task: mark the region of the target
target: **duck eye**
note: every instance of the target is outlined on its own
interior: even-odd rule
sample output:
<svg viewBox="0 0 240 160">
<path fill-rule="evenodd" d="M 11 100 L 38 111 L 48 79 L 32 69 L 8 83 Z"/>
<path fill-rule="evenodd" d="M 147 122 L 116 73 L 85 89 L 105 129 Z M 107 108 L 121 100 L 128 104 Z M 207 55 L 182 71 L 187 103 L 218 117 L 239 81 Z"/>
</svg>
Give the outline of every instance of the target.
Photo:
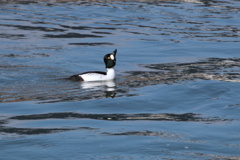
<svg viewBox="0 0 240 160">
<path fill-rule="evenodd" d="M 111 57 L 106 58 L 109 59 L 111 59 Z"/>
</svg>

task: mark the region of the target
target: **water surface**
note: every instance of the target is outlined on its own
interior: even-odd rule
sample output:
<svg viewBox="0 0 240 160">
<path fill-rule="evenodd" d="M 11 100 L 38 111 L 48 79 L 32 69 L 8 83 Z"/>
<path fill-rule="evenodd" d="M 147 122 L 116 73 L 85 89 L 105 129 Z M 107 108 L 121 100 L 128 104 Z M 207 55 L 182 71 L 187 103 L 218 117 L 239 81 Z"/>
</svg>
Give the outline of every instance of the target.
<svg viewBox="0 0 240 160">
<path fill-rule="evenodd" d="M 240 36 L 239 19 L 240 1 L 230 0 L 207 1 L 203 0 L 178 1 L 67 1 L 0 1 L 0 71 L 1 75 L 0 84 L 0 135 L 1 149 L 0 156 L 8 159 L 128 159 L 239 159 L 240 142 L 239 138 L 239 109 L 240 105 L 239 96 L 240 63 L 239 52 Z M 92 70 L 104 71 L 103 56 L 118 48 L 116 71 L 117 75 L 116 80 L 108 82 L 81 83 L 64 80 L 74 74 Z"/>
</svg>

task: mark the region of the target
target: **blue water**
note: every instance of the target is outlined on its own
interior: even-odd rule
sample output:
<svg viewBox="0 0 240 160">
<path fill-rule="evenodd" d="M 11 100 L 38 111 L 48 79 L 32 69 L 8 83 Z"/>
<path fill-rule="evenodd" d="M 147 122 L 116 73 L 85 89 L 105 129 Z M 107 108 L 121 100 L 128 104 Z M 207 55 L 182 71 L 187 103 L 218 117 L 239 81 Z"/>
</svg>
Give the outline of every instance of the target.
<svg viewBox="0 0 240 160">
<path fill-rule="evenodd" d="M 131 159 L 174 159 L 178 160 L 193 159 L 230 159 L 235 160 L 240 159 L 240 124 L 239 119 L 240 99 L 239 95 L 240 67 L 239 47 L 240 43 L 240 2 L 235 0 L 229 0 L 207 1 L 203 0 L 161 1 L 70 1 L 66 2 L 48 1 L 43 2 L 31 1 L 16 1 L 0 1 L 0 124 L 0 157 L 7 160 L 24 159 Z M 86 83 L 74 82 L 64 79 L 74 74 L 94 70 L 104 71 L 103 56 L 111 52 L 118 48 L 116 69 L 117 75 L 115 81 L 105 82 Z"/>
</svg>

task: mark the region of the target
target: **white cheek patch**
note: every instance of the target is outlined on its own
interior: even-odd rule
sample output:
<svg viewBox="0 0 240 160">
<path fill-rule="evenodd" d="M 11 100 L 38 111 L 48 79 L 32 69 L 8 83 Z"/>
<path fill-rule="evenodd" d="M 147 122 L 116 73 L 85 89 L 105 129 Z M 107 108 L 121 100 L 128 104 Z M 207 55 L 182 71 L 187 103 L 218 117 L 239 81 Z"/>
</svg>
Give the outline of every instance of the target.
<svg viewBox="0 0 240 160">
<path fill-rule="evenodd" d="M 114 60 L 114 55 L 110 55 L 111 60 Z"/>
</svg>

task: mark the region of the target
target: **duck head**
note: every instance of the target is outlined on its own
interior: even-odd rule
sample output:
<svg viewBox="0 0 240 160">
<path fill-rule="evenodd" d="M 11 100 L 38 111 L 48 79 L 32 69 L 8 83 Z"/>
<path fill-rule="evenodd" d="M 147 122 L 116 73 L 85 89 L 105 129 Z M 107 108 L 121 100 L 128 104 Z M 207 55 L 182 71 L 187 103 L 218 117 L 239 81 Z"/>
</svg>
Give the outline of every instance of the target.
<svg viewBox="0 0 240 160">
<path fill-rule="evenodd" d="M 113 68 L 116 64 L 116 57 L 117 49 L 116 49 L 112 52 L 114 53 L 106 54 L 104 57 L 104 61 L 107 69 L 108 68 Z"/>
</svg>

